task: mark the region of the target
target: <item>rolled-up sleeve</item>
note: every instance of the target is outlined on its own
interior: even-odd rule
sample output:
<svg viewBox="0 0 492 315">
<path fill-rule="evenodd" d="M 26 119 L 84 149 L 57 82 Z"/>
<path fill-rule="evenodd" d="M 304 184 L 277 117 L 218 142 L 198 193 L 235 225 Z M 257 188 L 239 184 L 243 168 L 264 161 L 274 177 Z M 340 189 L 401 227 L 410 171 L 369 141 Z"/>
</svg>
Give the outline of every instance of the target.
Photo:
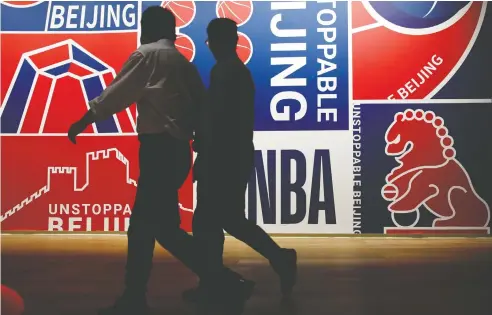
<svg viewBox="0 0 492 315">
<path fill-rule="evenodd" d="M 95 116 L 96 120 L 103 120 L 123 110 L 140 99 L 151 74 L 152 70 L 144 56 L 141 52 L 136 51 L 129 57 L 116 77 L 104 91 L 97 97 L 89 102 L 90 109 Z"/>
</svg>

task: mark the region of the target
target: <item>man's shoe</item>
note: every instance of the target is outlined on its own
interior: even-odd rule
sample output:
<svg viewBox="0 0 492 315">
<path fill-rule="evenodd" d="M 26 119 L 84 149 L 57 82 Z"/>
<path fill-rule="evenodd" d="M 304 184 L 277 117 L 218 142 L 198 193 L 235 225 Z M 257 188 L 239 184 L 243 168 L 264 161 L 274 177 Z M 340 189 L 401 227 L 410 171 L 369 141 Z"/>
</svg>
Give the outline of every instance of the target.
<svg viewBox="0 0 492 315">
<path fill-rule="evenodd" d="M 246 301 L 251 297 L 255 284 L 253 281 L 243 280 L 221 280 L 223 281 L 218 280 L 217 282 L 206 286 L 205 285 L 201 286 L 200 293 L 197 299 L 197 313 L 200 315 L 239 315 L 243 313 Z"/>
<path fill-rule="evenodd" d="M 185 302 L 194 304 L 199 303 L 200 299 L 206 298 L 207 293 L 205 288 L 200 282 L 197 287 L 186 290 L 183 292 L 182 296 Z M 250 280 L 242 279 L 237 279 L 240 283 L 241 288 L 242 296 L 244 300 L 249 300 L 252 295 L 255 286 L 255 282 Z"/>
<path fill-rule="evenodd" d="M 255 283 L 252 281 L 244 279 L 241 275 L 226 267 L 224 267 L 222 275 L 222 280 L 227 282 L 234 283 L 237 281 L 244 281 L 245 294 L 249 295 L 245 298 L 249 299 L 252 293 Z M 200 281 L 197 287 L 188 289 L 182 293 L 182 297 L 185 302 L 192 303 L 197 303 L 201 296 L 205 294 L 204 287 Z M 219 283 L 219 279 L 217 283 Z"/>
<path fill-rule="evenodd" d="M 104 309 L 98 310 L 98 315 L 146 315 L 151 314 L 145 298 L 137 298 L 139 299 L 127 297 L 124 295 L 118 299 L 113 306 Z"/>
<path fill-rule="evenodd" d="M 200 286 L 200 282 L 197 287 L 191 288 L 186 290 L 182 293 L 182 297 L 185 302 L 190 303 L 197 303 L 199 296 L 199 295 L 203 293 L 199 291 L 204 289 Z"/>
<path fill-rule="evenodd" d="M 271 261 L 271 265 L 274 270 L 278 275 L 280 279 L 281 291 L 283 296 L 290 296 L 296 283 L 297 277 L 297 252 L 293 249 L 281 249 L 279 256 L 275 258 L 275 261 Z"/>
<path fill-rule="evenodd" d="M 231 315 L 239 315 L 243 313 L 246 302 L 249 300 L 253 292 L 255 284 L 253 281 L 245 280 L 243 279 L 233 284 L 226 289 L 223 295 L 224 301 L 222 307 L 224 314 Z"/>
</svg>

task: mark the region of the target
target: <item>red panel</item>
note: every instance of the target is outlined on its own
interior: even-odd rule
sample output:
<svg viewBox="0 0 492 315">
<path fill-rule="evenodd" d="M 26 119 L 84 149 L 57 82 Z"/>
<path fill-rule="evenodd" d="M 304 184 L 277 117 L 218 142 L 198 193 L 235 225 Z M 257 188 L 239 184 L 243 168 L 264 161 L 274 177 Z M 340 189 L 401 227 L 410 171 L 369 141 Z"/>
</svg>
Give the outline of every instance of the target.
<svg viewBox="0 0 492 315">
<path fill-rule="evenodd" d="M 422 99 L 437 88 L 459 62 L 469 45 L 476 27 L 483 6 L 483 2 L 474 2 L 468 12 L 457 23 L 442 31 L 424 36 L 416 35 L 407 35 L 399 33 L 382 26 L 355 33 L 353 37 L 353 83 L 354 99 L 360 100 L 387 99 L 391 94 L 396 99 L 406 98 L 411 99 Z M 404 87 L 409 81 L 412 86 L 417 86 L 411 80 L 422 81 L 418 76 L 419 71 L 431 61 L 434 55 L 443 60 L 432 75 L 416 88 L 409 88 L 413 91 L 407 96 L 398 94 L 398 90 Z M 361 24 L 357 21 L 366 19 L 366 14 L 360 15 L 354 15 L 353 19 L 357 25 Z M 443 43 L 453 43 L 451 46 Z M 353 4 L 357 7 L 360 4 Z M 355 10 L 355 14 L 359 11 Z"/>
<path fill-rule="evenodd" d="M 80 136 L 76 145 L 71 144 L 67 137 L 29 136 L 1 136 L 1 148 L 3 152 L 16 152 L 16 154 L 3 154 L 1 164 L 1 181 L 10 185 L 3 185 L 1 193 L 3 215 L 17 206 L 21 207 L 2 222 L 2 230 L 36 230 L 40 231 L 49 230 L 51 221 L 51 227 L 60 227 L 65 231 L 87 231 L 89 221 L 91 231 L 124 230 L 125 219 L 129 217 L 136 191 L 136 181 L 138 177 L 138 141 L 136 136 Z M 186 183 L 180 192 L 180 202 L 187 208 L 193 208 L 193 188 L 189 177 Z M 190 232 L 192 212 L 182 211 L 182 227 Z M 117 217 L 120 225 L 113 225 Z"/>
</svg>

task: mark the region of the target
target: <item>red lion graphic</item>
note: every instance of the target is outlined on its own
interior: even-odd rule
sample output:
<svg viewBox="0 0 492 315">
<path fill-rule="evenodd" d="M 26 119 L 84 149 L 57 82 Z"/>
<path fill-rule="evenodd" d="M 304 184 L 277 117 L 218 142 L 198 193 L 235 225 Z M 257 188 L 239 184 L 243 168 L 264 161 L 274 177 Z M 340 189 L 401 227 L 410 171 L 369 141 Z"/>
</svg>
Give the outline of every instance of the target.
<svg viewBox="0 0 492 315">
<path fill-rule="evenodd" d="M 488 204 L 476 193 L 468 173 L 456 158 L 456 152 L 453 147 L 454 141 L 452 137 L 448 135 L 448 130 L 444 125 L 444 120 L 431 111 L 415 110 L 408 109 L 403 113 L 397 113 L 393 122 L 387 130 L 385 135 L 387 155 L 394 156 L 399 165 L 392 170 L 386 177 L 387 184 L 382 188 L 382 195 L 385 200 L 393 202 L 387 208 L 392 214 L 394 223 L 399 226 L 395 220 L 394 213 L 400 213 L 417 212 L 417 218 L 412 227 L 419 221 L 419 209 L 422 205 L 437 217 L 433 223 L 432 227 L 487 227 L 490 219 L 490 210 Z"/>
</svg>

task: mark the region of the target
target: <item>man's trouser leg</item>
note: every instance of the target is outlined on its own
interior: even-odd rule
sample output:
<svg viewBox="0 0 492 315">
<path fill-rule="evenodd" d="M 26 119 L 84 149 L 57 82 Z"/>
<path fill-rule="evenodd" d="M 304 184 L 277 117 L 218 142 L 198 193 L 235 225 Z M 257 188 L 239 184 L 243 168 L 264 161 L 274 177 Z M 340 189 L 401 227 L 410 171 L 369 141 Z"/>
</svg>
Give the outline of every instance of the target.
<svg viewBox="0 0 492 315">
<path fill-rule="evenodd" d="M 228 179 L 222 180 L 223 184 L 223 195 L 228 196 L 224 203 L 217 199 L 216 204 L 220 207 L 222 228 L 229 234 L 237 239 L 242 241 L 269 260 L 275 259 L 278 253 L 280 248 L 264 230 L 254 222 L 246 218 L 245 211 L 245 195 L 248 182 L 254 174 L 254 146 L 250 148 L 243 148 L 239 150 L 239 159 L 236 160 L 236 165 L 232 165 L 229 170 L 223 170 L 223 174 L 229 174 Z M 232 157 L 226 160 L 233 160 Z"/>
<path fill-rule="evenodd" d="M 130 221 L 128 233 L 128 252 L 126 270 L 126 293 L 145 294 L 147 283 L 151 272 L 153 253 L 156 239 L 165 248 L 194 272 L 200 274 L 196 258 L 196 247 L 192 237 L 180 228 L 180 221 L 178 199 L 178 189 L 184 182 L 189 172 L 191 164 L 191 152 L 188 142 L 177 140 L 168 135 L 161 134 L 139 136 L 141 144 L 139 153 L 140 165 L 140 174 L 135 202 Z"/>
<path fill-rule="evenodd" d="M 224 233 L 220 221 L 219 213 L 213 204 L 212 193 L 214 184 L 210 177 L 205 170 L 197 181 L 197 203 L 193 218 L 193 235 L 199 247 L 200 258 L 204 267 L 208 272 L 200 279 L 203 283 L 212 282 L 218 277 L 220 277 L 223 266 L 222 256 L 224 239 Z"/>
<path fill-rule="evenodd" d="M 197 189 L 198 197 L 193 223 L 194 235 L 199 243 L 204 259 L 207 263 L 207 267 L 210 272 L 217 274 L 221 271 L 223 256 L 224 237 L 223 230 L 247 244 L 269 260 L 274 259 L 280 248 L 265 231 L 253 222 L 246 219 L 245 214 L 245 194 L 248 181 L 252 174 L 254 162 L 254 147 L 249 150 L 242 150 L 238 154 L 230 156 L 216 156 L 206 163 L 207 169 L 202 179 L 198 181 Z"/>
<path fill-rule="evenodd" d="M 250 162 L 244 159 L 247 154 L 241 154 L 243 163 L 237 167 L 241 170 L 236 182 L 232 177 L 230 181 L 225 181 L 230 190 L 223 189 L 224 195 L 230 196 L 231 200 L 220 204 L 227 205 L 222 208 L 221 215 L 222 226 L 226 232 L 245 243 L 255 250 L 267 259 L 280 278 L 282 293 L 287 295 L 291 293 L 296 280 L 296 269 L 297 257 L 295 251 L 288 249 L 282 249 L 277 244 L 264 230 L 253 221 L 246 219 L 245 214 L 245 193 L 248 179 L 251 178 L 254 164 L 252 152 Z M 232 168 L 229 172 L 225 171 L 226 174 L 232 174 Z"/>
</svg>

